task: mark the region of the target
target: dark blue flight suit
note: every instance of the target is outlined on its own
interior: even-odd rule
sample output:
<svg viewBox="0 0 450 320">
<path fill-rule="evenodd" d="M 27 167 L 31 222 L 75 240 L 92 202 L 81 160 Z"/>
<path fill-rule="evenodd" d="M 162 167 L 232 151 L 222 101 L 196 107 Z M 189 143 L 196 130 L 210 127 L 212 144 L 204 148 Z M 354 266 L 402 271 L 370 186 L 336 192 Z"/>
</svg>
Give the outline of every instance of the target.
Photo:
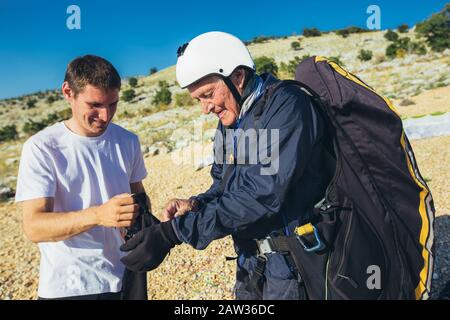
<svg viewBox="0 0 450 320">
<path fill-rule="evenodd" d="M 238 256 L 235 291 L 236 299 L 296 299 L 303 298 L 295 269 L 285 255 L 278 253 L 268 253 L 264 271 L 265 280 L 261 291 L 254 290 L 248 285 L 257 264 L 257 252 L 254 239 L 262 239 L 267 236 L 279 234 L 289 235 L 298 226 L 308 221 L 314 205 L 323 197 L 326 185 L 323 175 L 323 150 L 322 145 L 323 121 L 312 105 L 310 97 L 297 86 L 290 84 L 286 84 L 278 89 L 266 100 L 263 108 L 257 107 L 257 100 L 239 122 L 239 128 L 243 130 L 252 129 L 268 129 L 270 134 L 270 129 L 278 129 L 279 135 L 278 147 L 279 153 L 279 167 L 275 174 L 263 175 L 260 170 L 271 165 L 264 163 L 239 162 L 235 165 L 226 163 L 214 163 L 211 170 L 213 183 L 209 190 L 195 197 L 201 203 L 199 212 L 190 212 L 174 220 L 176 232 L 181 240 L 197 249 L 205 249 L 213 240 L 232 235 L 236 252 Z M 238 151 L 246 141 L 223 138 L 224 146 L 215 146 L 216 150 L 236 150 L 236 146 L 226 145 L 226 141 L 237 142 Z M 264 81 L 263 91 L 280 81 L 269 75 L 261 75 Z M 220 185 L 229 165 L 233 167 L 225 186 Z M 218 129 L 226 135 L 230 133 L 219 123 Z M 269 142 L 269 150 L 273 149 L 273 141 Z M 221 143 L 220 139 L 216 139 L 214 144 Z M 234 154 L 234 159 L 238 158 L 240 154 Z M 244 159 L 249 161 L 247 153 Z"/>
</svg>

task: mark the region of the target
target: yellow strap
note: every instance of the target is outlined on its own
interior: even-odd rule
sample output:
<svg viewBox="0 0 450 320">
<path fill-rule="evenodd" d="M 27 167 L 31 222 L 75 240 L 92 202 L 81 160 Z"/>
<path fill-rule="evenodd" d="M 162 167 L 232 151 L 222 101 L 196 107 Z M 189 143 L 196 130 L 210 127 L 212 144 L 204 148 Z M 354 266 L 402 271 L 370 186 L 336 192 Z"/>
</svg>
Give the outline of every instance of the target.
<svg viewBox="0 0 450 320">
<path fill-rule="evenodd" d="M 334 62 L 329 60 L 326 58 L 322 56 L 316 56 L 315 61 L 316 63 L 322 61 L 326 61 L 333 69 L 344 77 L 364 87 L 373 92 L 382 98 L 391 110 L 399 117 L 400 117 L 399 113 L 391 102 L 388 98 L 378 93 L 371 88 L 369 87 L 352 74 Z"/>
<path fill-rule="evenodd" d="M 309 234 L 314 232 L 314 228 L 312 224 L 311 223 L 307 223 L 307 224 L 300 226 L 295 229 L 295 233 L 298 235 L 302 236 L 306 234 Z"/>
</svg>

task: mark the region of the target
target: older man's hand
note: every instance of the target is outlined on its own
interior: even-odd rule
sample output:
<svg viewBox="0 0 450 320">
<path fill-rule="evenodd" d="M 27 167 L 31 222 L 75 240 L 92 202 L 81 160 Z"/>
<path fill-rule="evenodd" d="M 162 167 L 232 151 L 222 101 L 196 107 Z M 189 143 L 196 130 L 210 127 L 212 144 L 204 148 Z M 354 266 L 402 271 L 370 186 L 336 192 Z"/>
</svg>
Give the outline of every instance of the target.
<svg viewBox="0 0 450 320">
<path fill-rule="evenodd" d="M 183 215 L 187 212 L 192 211 L 196 211 L 198 210 L 198 206 L 197 201 L 196 201 L 192 199 L 171 199 L 166 205 L 164 210 L 163 211 L 161 221 L 168 221 L 176 217 Z"/>
</svg>

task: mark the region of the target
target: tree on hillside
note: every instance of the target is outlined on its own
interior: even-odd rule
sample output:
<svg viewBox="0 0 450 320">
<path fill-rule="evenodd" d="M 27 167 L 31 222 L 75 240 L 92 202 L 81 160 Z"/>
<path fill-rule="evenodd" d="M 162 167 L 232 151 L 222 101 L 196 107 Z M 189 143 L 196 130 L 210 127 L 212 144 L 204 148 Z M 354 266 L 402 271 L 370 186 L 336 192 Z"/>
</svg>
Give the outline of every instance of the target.
<svg viewBox="0 0 450 320">
<path fill-rule="evenodd" d="M 33 98 L 31 98 L 27 100 L 26 104 L 28 109 L 31 109 L 36 107 L 37 100 Z"/>
<path fill-rule="evenodd" d="M 130 79 L 129 77 L 128 83 L 131 87 L 135 88 L 137 86 L 138 82 L 138 81 L 135 77 L 131 77 Z"/>
<path fill-rule="evenodd" d="M 438 13 L 434 14 L 428 19 L 416 25 L 415 31 L 425 37 L 428 45 L 430 46 L 433 51 L 441 52 L 450 47 L 450 4 L 447 4 L 443 10 Z"/>
<path fill-rule="evenodd" d="M 149 72 L 149 75 L 151 75 L 157 72 L 158 71 L 156 67 L 152 67 Z"/>
<path fill-rule="evenodd" d="M 321 32 L 316 28 L 310 28 L 312 29 L 306 28 L 304 28 L 303 33 L 304 36 L 307 37 L 314 37 L 321 36 Z"/>
<path fill-rule="evenodd" d="M 13 140 L 18 138 L 18 134 L 17 129 L 15 124 L 11 125 L 7 125 L 1 128 L 0 129 L 0 142 L 8 141 Z"/>
<path fill-rule="evenodd" d="M 151 102 L 155 105 L 168 105 L 171 103 L 172 99 L 171 93 L 169 89 L 169 84 L 165 81 L 159 81 L 159 88 L 156 92 L 155 96 Z"/>
<path fill-rule="evenodd" d="M 371 60 L 373 55 L 372 51 L 363 49 L 361 49 L 358 56 L 358 59 L 362 61 L 367 61 Z"/>
<path fill-rule="evenodd" d="M 278 67 L 274 59 L 266 56 L 262 56 L 260 57 L 254 59 L 254 60 L 256 67 L 256 72 L 259 74 L 266 73 L 270 73 L 276 76 L 278 71 Z"/>
<path fill-rule="evenodd" d="M 422 55 L 426 53 L 426 49 L 424 44 L 417 42 L 413 41 L 408 37 L 403 37 L 405 38 L 400 38 L 396 41 L 389 45 L 386 49 L 386 56 L 392 59 L 395 58 L 401 58 L 408 54 L 417 54 Z"/>
<path fill-rule="evenodd" d="M 395 42 L 399 37 L 397 33 L 391 30 L 388 30 L 385 34 L 384 36 L 388 41 Z"/>
<path fill-rule="evenodd" d="M 124 90 L 122 93 L 122 100 L 126 102 L 128 102 L 132 100 L 136 95 L 135 96 L 135 91 L 132 89 L 127 89 L 129 90 Z"/>
<path fill-rule="evenodd" d="M 341 36 L 345 38 L 349 36 L 350 34 L 366 32 L 370 31 L 359 27 L 355 26 L 349 26 L 349 27 L 335 31 L 336 34 Z"/>
<path fill-rule="evenodd" d="M 398 25 L 397 31 L 400 33 L 404 33 L 408 32 L 409 28 L 407 24 L 403 24 L 399 26 Z"/>
<path fill-rule="evenodd" d="M 299 50 L 300 50 L 301 46 L 299 41 L 293 41 L 291 44 L 291 48 L 296 51 Z"/>
</svg>

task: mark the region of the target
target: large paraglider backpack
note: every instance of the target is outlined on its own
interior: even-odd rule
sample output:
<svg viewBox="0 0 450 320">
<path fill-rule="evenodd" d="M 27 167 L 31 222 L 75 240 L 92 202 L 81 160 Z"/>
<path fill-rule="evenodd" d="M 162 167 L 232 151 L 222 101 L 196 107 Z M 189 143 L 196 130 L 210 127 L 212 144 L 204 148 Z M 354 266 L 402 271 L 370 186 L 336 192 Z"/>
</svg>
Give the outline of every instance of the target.
<svg viewBox="0 0 450 320">
<path fill-rule="evenodd" d="M 297 66 L 295 80 L 282 80 L 267 91 L 269 95 L 283 85 L 296 85 L 309 94 L 315 107 L 326 123 L 326 148 L 333 162 L 333 174 L 323 199 L 315 207 L 315 213 L 309 222 L 295 229 L 295 235 L 267 238 L 259 247 L 260 254 L 264 254 L 264 247 L 274 251 L 289 253 L 302 280 L 308 299 L 428 299 L 430 292 L 434 258 L 433 237 L 434 206 L 431 193 L 419 170 L 410 144 L 402 126 L 401 118 L 389 100 L 376 92 L 357 77 L 325 58 L 317 56 L 306 59 Z"/>
</svg>

